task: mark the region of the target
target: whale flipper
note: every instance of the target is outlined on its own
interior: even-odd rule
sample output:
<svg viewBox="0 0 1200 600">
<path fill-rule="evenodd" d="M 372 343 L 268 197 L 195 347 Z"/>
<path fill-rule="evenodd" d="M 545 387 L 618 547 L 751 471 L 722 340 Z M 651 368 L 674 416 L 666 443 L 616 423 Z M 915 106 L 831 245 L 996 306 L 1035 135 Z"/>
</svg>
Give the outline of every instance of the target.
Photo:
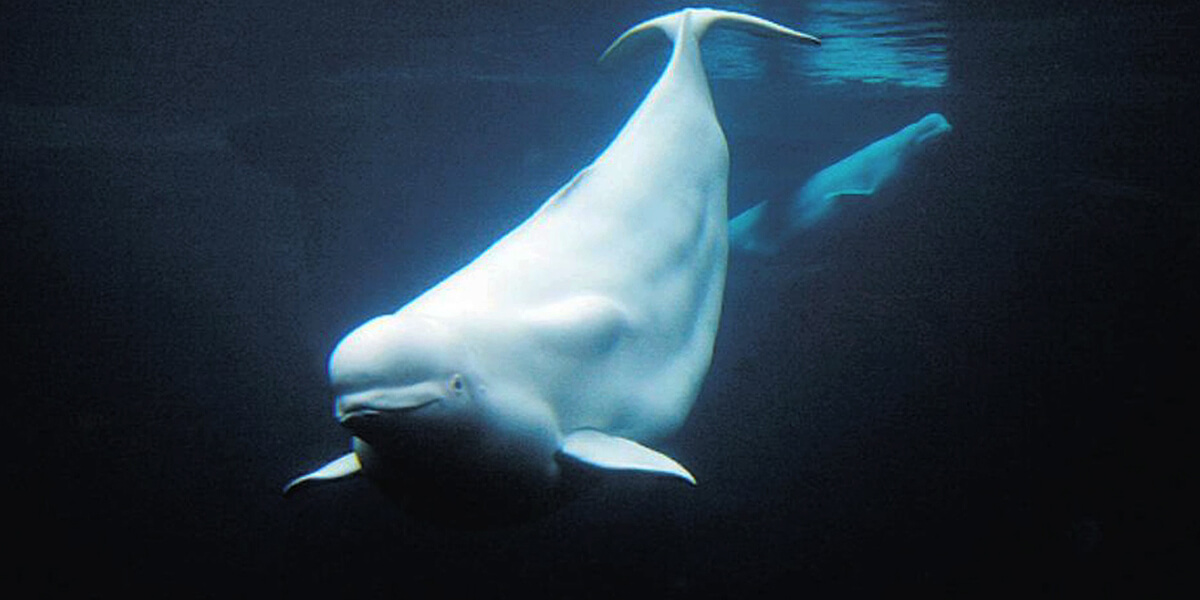
<svg viewBox="0 0 1200 600">
<path fill-rule="evenodd" d="M 560 449 L 560 453 L 595 467 L 610 470 L 636 471 L 678 478 L 696 486 L 696 480 L 689 471 L 673 459 L 661 453 L 628 439 L 589 429 L 574 432 L 566 437 Z"/>
<path fill-rule="evenodd" d="M 773 254 L 802 231 L 828 219 L 836 210 L 840 200 L 870 196 L 899 173 L 906 162 L 930 142 L 950 130 L 951 126 L 941 114 L 931 113 L 920 120 L 863 148 L 813 176 L 789 201 L 771 201 L 760 203 L 730 221 L 730 244 L 732 249 L 749 253 L 765 255 Z"/>
<path fill-rule="evenodd" d="M 299 487 L 304 487 L 315 482 L 339 479 L 351 476 L 360 472 L 362 468 L 360 460 L 354 452 L 350 452 L 328 463 L 314 472 L 298 477 L 287 484 L 283 490 L 284 496 L 288 495 Z"/>
</svg>

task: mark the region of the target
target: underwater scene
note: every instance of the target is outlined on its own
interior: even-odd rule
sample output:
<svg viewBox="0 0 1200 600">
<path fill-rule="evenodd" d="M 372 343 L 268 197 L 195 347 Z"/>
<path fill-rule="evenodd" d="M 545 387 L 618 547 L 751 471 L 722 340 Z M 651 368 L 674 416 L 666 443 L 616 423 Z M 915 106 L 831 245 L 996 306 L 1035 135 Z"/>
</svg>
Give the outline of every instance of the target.
<svg viewBox="0 0 1200 600">
<path fill-rule="evenodd" d="M 826 0 L 715 2 L 493 2 L 148 1 L 13 4 L 0 10 L 0 177 L 9 425 L 15 587 L 37 597 L 564 598 L 854 597 L 909 591 L 948 597 L 1084 593 L 1142 597 L 1193 596 L 1200 540 L 1194 467 L 1193 372 L 1200 359 L 1200 232 L 1197 56 L 1191 49 L 1200 8 L 1189 2 Z"/>
</svg>

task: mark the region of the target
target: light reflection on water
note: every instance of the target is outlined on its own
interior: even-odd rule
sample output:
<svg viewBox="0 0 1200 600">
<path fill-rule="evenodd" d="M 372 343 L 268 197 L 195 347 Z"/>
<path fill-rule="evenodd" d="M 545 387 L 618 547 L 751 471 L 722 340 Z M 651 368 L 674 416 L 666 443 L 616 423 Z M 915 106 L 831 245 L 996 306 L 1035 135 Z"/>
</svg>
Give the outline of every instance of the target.
<svg viewBox="0 0 1200 600">
<path fill-rule="evenodd" d="M 812 4 L 810 10 L 812 14 L 807 26 L 823 35 L 823 46 L 820 52 L 805 55 L 799 59 L 800 67 L 820 83 L 833 84 L 851 82 L 874 83 L 890 83 L 904 86 L 934 88 L 944 86 L 948 78 L 947 23 L 931 18 L 939 12 L 939 2 L 895 3 L 877 0 L 831 0 Z"/>
<path fill-rule="evenodd" d="M 707 73 L 712 80 L 761 80 L 771 78 L 833 87 L 845 84 L 933 89 L 945 86 L 948 80 L 948 29 L 942 0 L 814 0 L 808 3 L 739 1 L 716 3 L 720 8 L 758 15 L 822 38 L 822 46 L 801 48 L 718 26 L 706 36 L 702 48 Z M 525 24 L 497 31 L 474 31 L 452 35 L 430 35 L 406 37 L 403 54 L 389 58 L 385 67 L 373 65 L 340 72 L 335 81 L 341 87 L 357 81 L 373 85 L 423 85 L 430 81 L 466 80 L 588 88 L 593 85 L 596 72 L 587 61 L 599 54 L 591 49 L 557 62 L 558 53 L 571 48 L 572 40 L 555 37 L 556 29 Z M 668 55 L 666 37 L 610 62 L 609 68 L 627 77 L 632 66 L 656 56 L 663 62 Z M 615 35 L 633 23 L 604 23 Z M 658 13 L 646 11 L 647 17 Z"/>
<path fill-rule="evenodd" d="M 947 23 L 938 17 L 942 10 L 941 1 L 823 0 L 809 3 L 792 19 L 771 15 L 777 20 L 791 24 L 822 39 L 822 46 L 809 52 L 783 52 L 778 55 L 788 73 L 822 85 L 856 84 L 886 84 L 917 88 L 942 88 L 948 81 Z M 771 64 L 761 55 L 764 51 L 762 41 L 746 36 L 721 36 L 706 44 L 705 56 L 710 75 L 716 79 L 757 79 L 764 76 Z M 746 6 L 745 10 L 757 14 L 753 6 Z"/>
</svg>

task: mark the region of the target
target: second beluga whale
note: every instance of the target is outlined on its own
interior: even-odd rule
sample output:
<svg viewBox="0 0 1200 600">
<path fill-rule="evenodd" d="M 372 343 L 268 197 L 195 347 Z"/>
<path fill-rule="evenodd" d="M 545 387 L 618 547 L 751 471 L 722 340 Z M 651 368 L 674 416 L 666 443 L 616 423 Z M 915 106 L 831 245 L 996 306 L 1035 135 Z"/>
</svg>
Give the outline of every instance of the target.
<svg viewBox="0 0 1200 600">
<path fill-rule="evenodd" d="M 940 113 L 931 113 L 897 131 L 866 146 L 813 175 L 789 198 L 781 198 L 759 203 L 732 219 L 729 225 L 730 244 L 733 251 L 749 255 L 772 256 L 804 233 L 834 218 L 849 199 L 862 199 L 873 195 L 899 175 L 906 165 L 953 128 Z"/>
<path fill-rule="evenodd" d="M 751 15 L 711 9 L 686 9 L 638 24 L 619 37 L 604 55 L 645 32 L 662 31 L 672 42 L 672 54 L 660 77 L 608 147 L 527 219 L 470 263 L 395 312 L 369 320 L 346 336 L 333 350 L 328 367 L 338 420 L 354 434 L 353 451 L 290 483 L 285 491 L 315 481 L 341 478 L 361 472 L 415 506 L 454 511 L 533 510 L 599 471 L 635 471 L 695 482 L 681 464 L 647 445 L 673 432 L 687 417 L 709 367 L 722 304 L 729 242 L 726 199 L 729 160 L 725 137 L 715 114 L 698 44 L 713 24 L 730 24 L 804 43 L 819 43 L 816 38 Z"/>
</svg>

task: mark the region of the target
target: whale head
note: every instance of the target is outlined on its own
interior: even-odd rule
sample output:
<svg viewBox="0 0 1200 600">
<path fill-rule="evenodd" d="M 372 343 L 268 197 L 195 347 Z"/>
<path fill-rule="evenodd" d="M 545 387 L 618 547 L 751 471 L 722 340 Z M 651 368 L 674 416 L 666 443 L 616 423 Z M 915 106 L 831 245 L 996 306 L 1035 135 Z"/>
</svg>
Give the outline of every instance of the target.
<svg viewBox="0 0 1200 600">
<path fill-rule="evenodd" d="M 340 423 L 360 438 L 380 448 L 406 444 L 452 434 L 457 437 L 479 426 L 479 411 L 465 348 L 453 331 L 438 321 L 417 316 L 385 315 L 368 321 L 351 332 L 337 345 L 330 357 L 328 367 L 329 381 L 335 396 L 335 415 Z"/>
<path fill-rule="evenodd" d="M 930 113 L 915 123 L 905 128 L 908 144 L 913 149 L 920 148 L 941 137 L 952 130 L 952 127 L 944 116 L 939 113 Z"/>
<path fill-rule="evenodd" d="M 501 373 L 485 378 L 476 365 L 468 342 L 455 327 L 438 319 L 402 312 L 371 319 L 351 332 L 333 349 L 328 366 L 329 381 L 335 397 L 335 416 L 354 436 L 354 451 L 366 475 L 394 501 L 436 519 L 454 523 L 488 524 L 518 520 L 556 508 L 565 499 L 561 469 L 553 456 L 559 444 L 557 429 L 541 419 L 529 417 L 529 402 L 517 398 Z M 575 488 L 579 478 L 572 477 Z"/>
</svg>

